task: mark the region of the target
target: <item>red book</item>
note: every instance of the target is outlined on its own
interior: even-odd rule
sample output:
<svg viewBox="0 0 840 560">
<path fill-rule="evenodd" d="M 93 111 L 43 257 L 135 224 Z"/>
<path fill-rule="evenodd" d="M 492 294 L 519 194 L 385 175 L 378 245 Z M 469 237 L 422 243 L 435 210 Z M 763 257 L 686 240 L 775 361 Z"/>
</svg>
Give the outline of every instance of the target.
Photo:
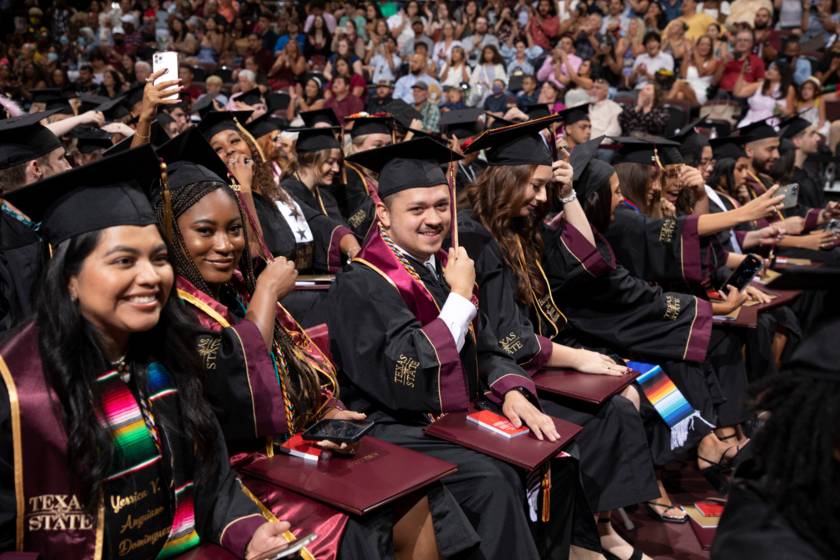
<svg viewBox="0 0 840 560">
<path fill-rule="evenodd" d="M 700 513 L 705 517 L 720 517 L 723 513 L 725 504 L 724 502 L 703 500 L 701 501 L 695 502 L 695 506 Z"/>
<path fill-rule="evenodd" d="M 552 418 L 561 437 L 557 442 L 539 441 L 533 434 L 509 439 L 503 438 L 473 422 L 468 421 L 468 412 L 458 412 L 445 415 L 424 429 L 427 435 L 451 442 L 495 458 L 531 472 L 559 453 L 581 430 L 581 426 L 556 418 Z"/>
<path fill-rule="evenodd" d="M 599 405 L 614 395 L 620 392 L 638 377 L 639 372 L 631 371 L 625 375 L 615 376 L 587 374 L 572 370 L 557 368 L 545 368 L 532 377 L 538 390 L 589 403 Z"/>
<path fill-rule="evenodd" d="M 366 435 L 361 439 L 355 456 L 346 456 L 334 453 L 325 455 L 317 462 L 308 461 L 291 455 L 281 454 L 256 460 L 242 468 L 242 472 L 250 476 L 320 501 L 331 506 L 356 515 L 362 515 L 453 473 L 457 470 L 456 465 Z"/>
<path fill-rule="evenodd" d="M 315 442 L 304 440 L 301 434 L 297 434 L 282 444 L 280 451 L 299 458 L 309 461 L 317 462 L 319 459 L 323 450 L 315 444 Z"/>
<path fill-rule="evenodd" d="M 716 528 L 704 528 L 692 518 L 690 518 L 689 523 L 700 545 L 703 550 L 710 550 L 716 532 Z"/>
<path fill-rule="evenodd" d="M 526 434 L 531 430 L 526 426 L 516 427 L 503 416 L 488 410 L 481 410 L 467 415 L 467 421 L 475 423 L 480 427 L 486 429 L 495 434 L 506 439 L 510 439 L 522 436 Z"/>
</svg>

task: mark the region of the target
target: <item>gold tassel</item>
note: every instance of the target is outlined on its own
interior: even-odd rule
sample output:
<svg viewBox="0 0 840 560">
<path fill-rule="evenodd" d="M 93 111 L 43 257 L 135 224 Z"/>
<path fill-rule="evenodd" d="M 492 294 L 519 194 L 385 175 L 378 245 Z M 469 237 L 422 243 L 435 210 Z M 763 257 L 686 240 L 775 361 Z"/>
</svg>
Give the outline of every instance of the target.
<svg viewBox="0 0 840 560">
<path fill-rule="evenodd" d="M 169 244 L 174 243 L 174 220 L 172 206 L 172 199 L 171 192 L 168 181 L 167 164 L 161 160 L 160 165 L 160 171 L 162 190 L 163 213 L 164 227 L 164 233 Z"/>
<path fill-rule="evenodd" d="M 451 202 L 452 214 L 451 232 L 452 246 L 456 248 L 459 247 L 459 241 L 457 217 L 457 204 L 456 181 L 456 163 L 452 161 L 448 165 L 447 181 L 449 189 Z"/>
<path fill-rule="evenodd" d="M 541 516 L 541 521 L 547 524 L 550 520 L 550 505 L 551 497 L 550 499 L 551 487 L 551 467 L 549 461 L 546 465 L 542 481 L 542 490 L 543 498 Z"/>
</svg>

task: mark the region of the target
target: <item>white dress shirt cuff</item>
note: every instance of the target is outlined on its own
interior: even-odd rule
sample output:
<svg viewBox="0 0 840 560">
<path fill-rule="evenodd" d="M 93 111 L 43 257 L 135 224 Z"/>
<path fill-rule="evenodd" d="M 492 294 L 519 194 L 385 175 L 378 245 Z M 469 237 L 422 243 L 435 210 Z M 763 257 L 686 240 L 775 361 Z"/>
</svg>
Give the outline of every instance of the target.
<svg viewBox="0 0 840 560">
<path fill-rule="evenodd" d="M 477 313 L 477 309 L 471 301 L 454 292 L 450 292 L 440 312 L 439 317 L 447 327 L 455 341 L 457 350 L 460 352 L 465 342 L 465 337 L 469 327 L 470 322 L 474 319 Z"/>
</svg>

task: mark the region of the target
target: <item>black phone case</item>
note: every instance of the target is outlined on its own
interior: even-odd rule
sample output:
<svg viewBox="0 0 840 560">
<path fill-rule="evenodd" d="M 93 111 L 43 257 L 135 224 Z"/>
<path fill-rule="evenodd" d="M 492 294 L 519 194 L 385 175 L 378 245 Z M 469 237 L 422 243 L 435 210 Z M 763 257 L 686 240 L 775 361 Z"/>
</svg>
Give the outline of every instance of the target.
<svg viewBox="0 0 840 560">
<path fill-rule="evenodd" d="M 323 433 L 318 431 L 319 425 L 323 422 L 353 422 L 349 420 L 322 420 L 303 432 L 302 439 L 309 441 L 315 441 L 326 440 L 341 443 L 354 443 L 363 437 L 373 426 L 373 422 L 369 422 L 366 426 L 360 427 L 358 432 L 351 437 L 341 437 L 330 434 Z"/>
</svg>

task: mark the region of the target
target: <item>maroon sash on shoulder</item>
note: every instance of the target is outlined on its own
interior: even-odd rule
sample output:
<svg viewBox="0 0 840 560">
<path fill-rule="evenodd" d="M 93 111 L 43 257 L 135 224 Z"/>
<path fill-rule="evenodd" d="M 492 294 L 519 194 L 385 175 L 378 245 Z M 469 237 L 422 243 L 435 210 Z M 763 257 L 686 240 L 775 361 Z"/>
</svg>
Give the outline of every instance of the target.
<svg viewBox="0 0 840 560">
<path fill-rule="evenodd" d="M 8 389 L 11 413 L 16 509 L 16 547 L 18 551 L 37 552 L 48 558 L 101 558 L 103 547 L 104 510 L 100 508 L 98 521 L 84 511 L 83 500 L 84 494 L 77 478 L 73 476 L 68 461 L 68 442 L 57 396 L 46 384 L 39 353 L 37 330 L 34 323 L 30 323 L 0 349 L 0 376 Z"/>
</svg>

